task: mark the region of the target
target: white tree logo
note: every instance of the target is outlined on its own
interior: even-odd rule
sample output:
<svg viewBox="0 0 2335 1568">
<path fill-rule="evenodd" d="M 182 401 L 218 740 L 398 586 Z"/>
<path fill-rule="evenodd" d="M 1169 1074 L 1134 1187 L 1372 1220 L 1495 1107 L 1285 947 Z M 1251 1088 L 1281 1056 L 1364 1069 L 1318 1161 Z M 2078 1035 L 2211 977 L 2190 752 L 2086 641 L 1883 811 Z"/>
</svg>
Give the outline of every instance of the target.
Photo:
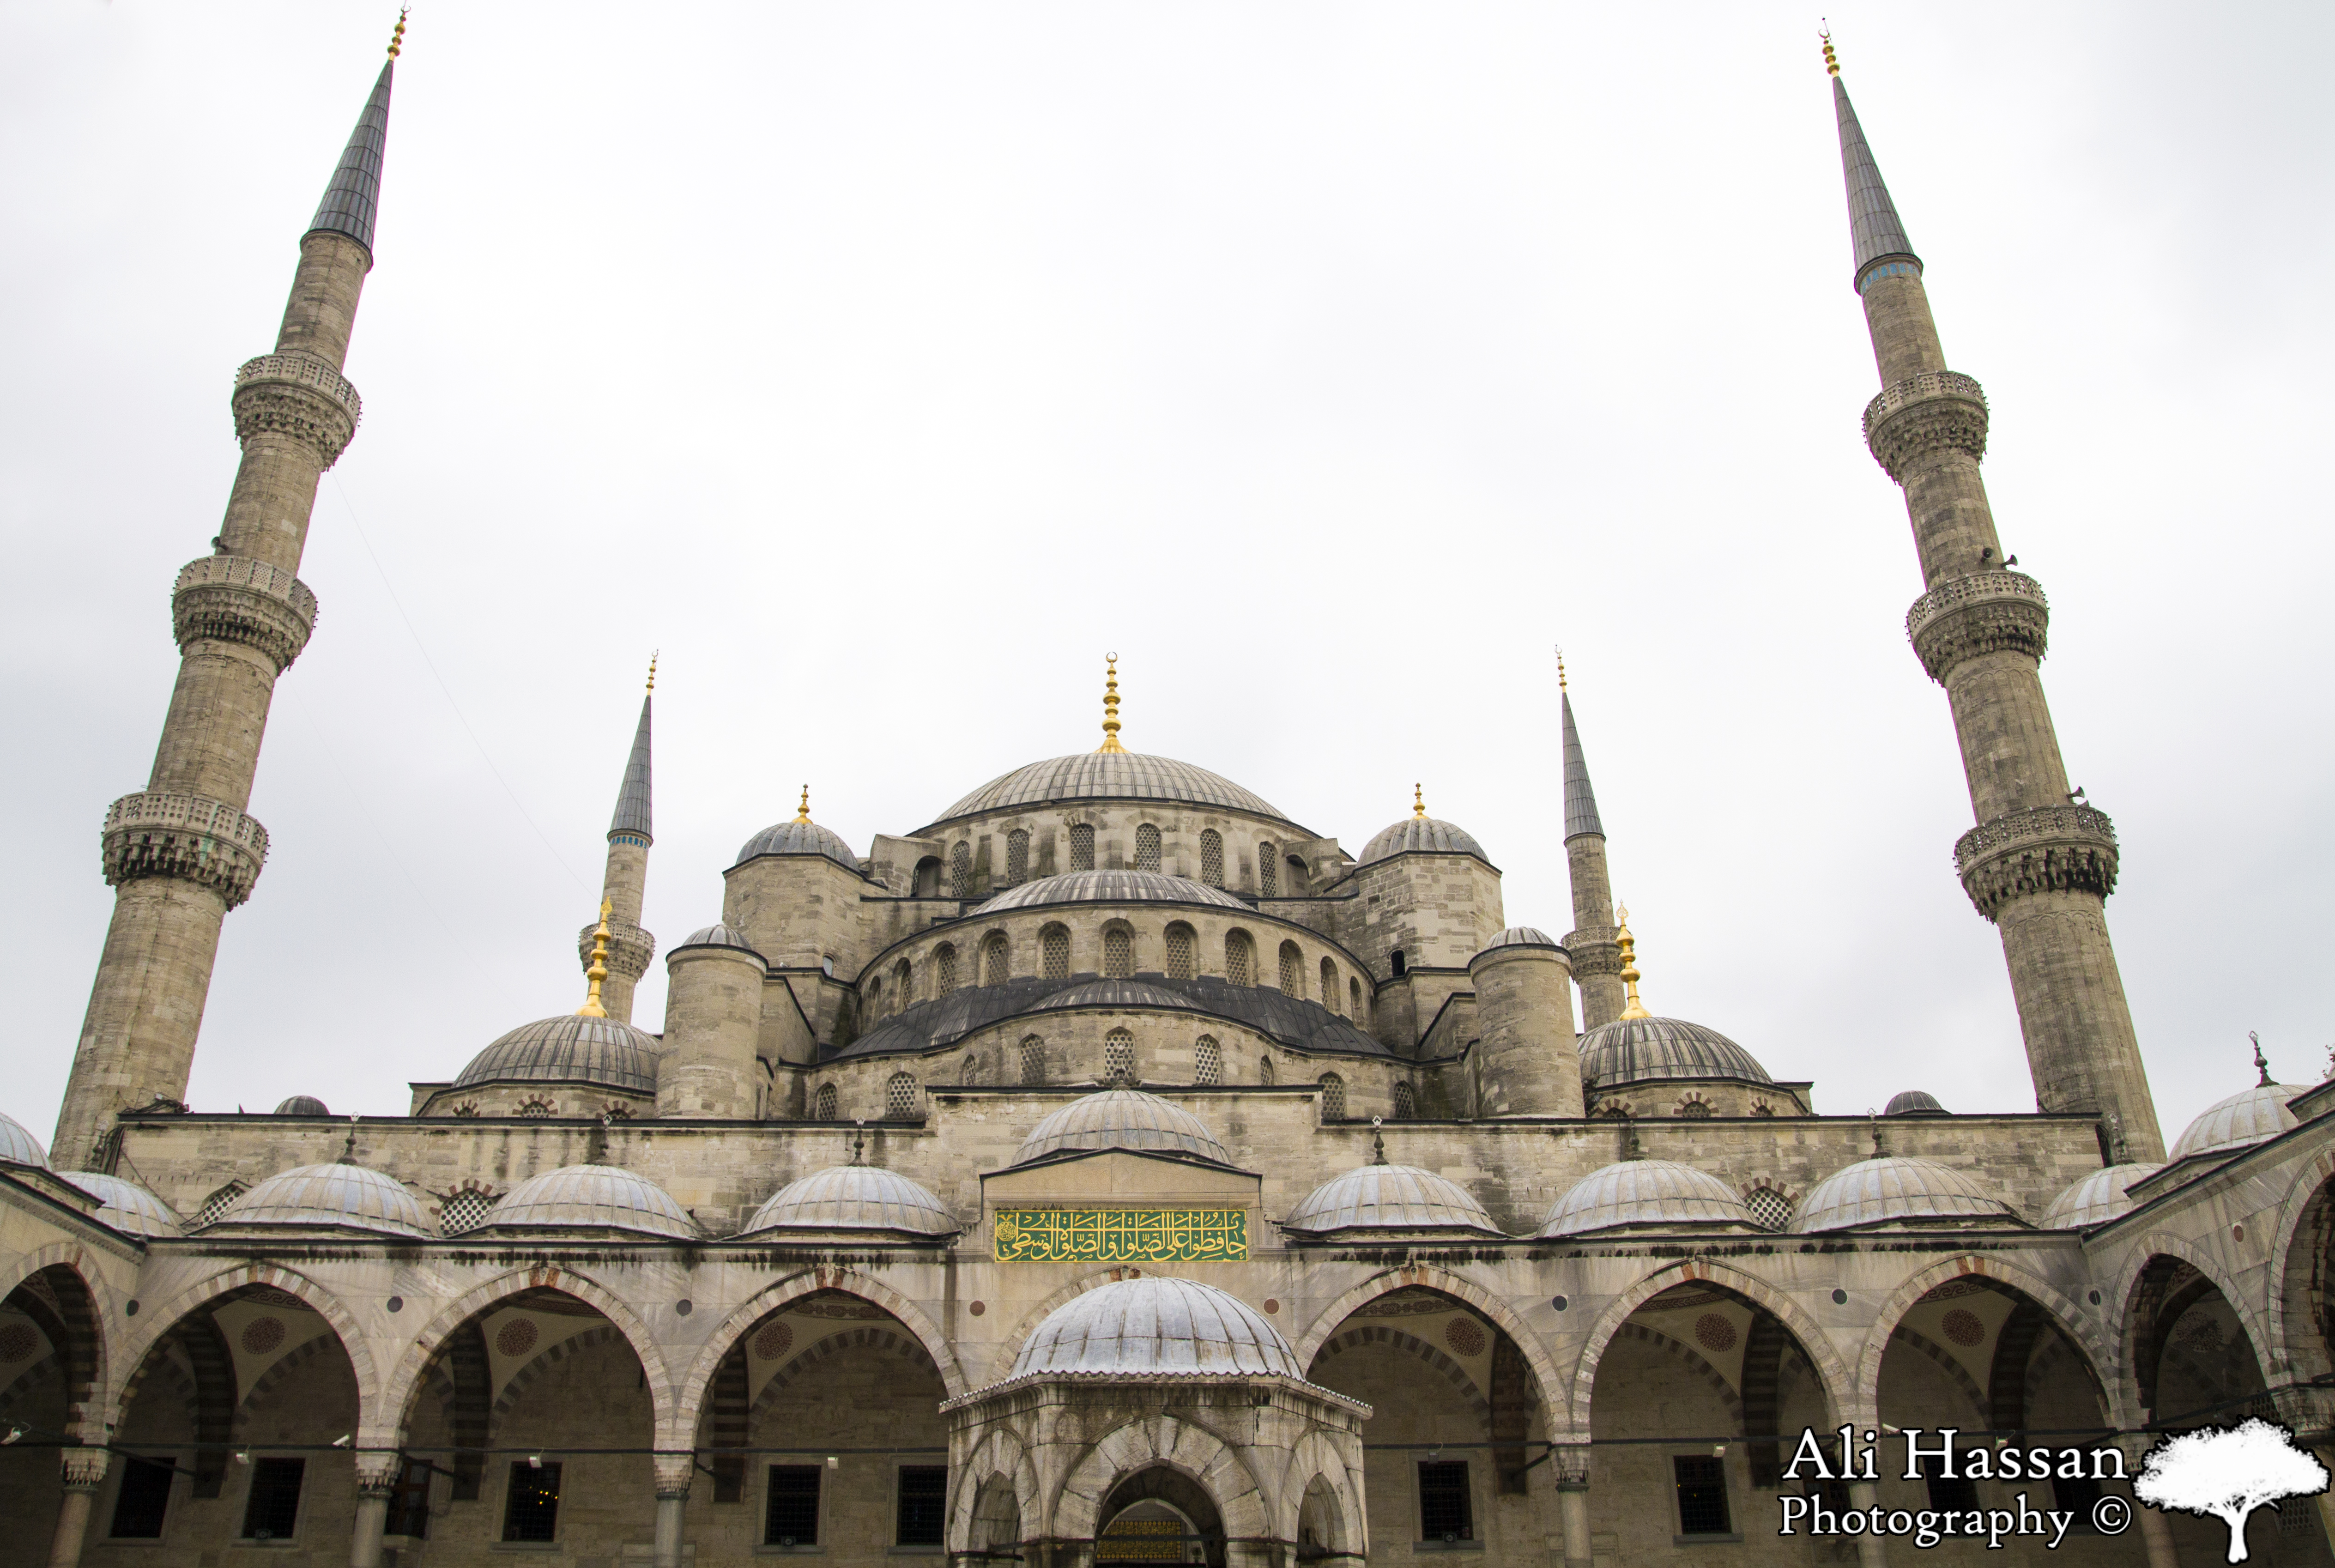
<svg viewBox="0 0 2335 1568">
<path fill-rule="evenodd" d="M 2132 1486 L 2136 1498 L 2156 1508 L 2221 1519 L 2231 1534 L 2226 1562 L 2239 1563 L 2249 1557 L 2243 1534 L 2253 1510 L 2284 1498 L 2316 1496 L 2329 1490 L 2330 1473 L 2314 1457 L 2295 1446 L 2288 1428 L 2252 1418 L 2233 1428 L 2207 1428 L 2170 1437 L 2151 1450 Z"/>
</svg>

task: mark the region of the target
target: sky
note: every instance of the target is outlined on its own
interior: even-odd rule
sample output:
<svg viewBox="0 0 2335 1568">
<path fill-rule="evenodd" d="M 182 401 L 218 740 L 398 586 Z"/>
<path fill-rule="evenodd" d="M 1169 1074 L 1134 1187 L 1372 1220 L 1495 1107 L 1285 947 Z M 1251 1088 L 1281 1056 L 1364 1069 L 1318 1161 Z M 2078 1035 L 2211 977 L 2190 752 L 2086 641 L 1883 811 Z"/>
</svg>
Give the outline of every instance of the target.
<svg viewBox="0 0 2335 1568">
<path fill-rule="evenodd" d="M 251 803 L 273 846 L 254 898 L 228 916 L 188 1097 L 202 1111 L 317 1094 L 338 1113 L 395 1114 L 503 1031 L 582 1001 L 573 936 L 596 907 L 605 838 L 652 650 L 661 653 L 647 925 L 667 946 L 721 915 L 722 870 L 809 782 L 814 816 L 863 850 L 1016 765 L 1097 745 L 1103 653 L 1119 653 L 1127 744 L 1224 773 L 1352 852 L 1424 799 L 1488 847 L 1511 923 L 1569 929 L 1553 650 L 1561 644 L 1651 1008 L 1719 1028 L 1839 1115 L 1919 1087 L 1959 1112 L 2035 1108 L 1999 941 L 1956 885 L 1950 848 L 1972 820 L 1945 701 L 1907 648 L 1902 617 L 1922 586 L 1899 492 L 1861 447 L 1858 416 L 1879 385 L 1855 296 L 1833 114 L 1812 15 L 1777 5 L 986 5 L 548 6 L 423 1 L 399 64 L 375 254 L 346 368 L 365 400 L 360 434 L 321 486 L 301 574 L 323 604 L 315 637 L 279 685 Z M 2046 685 L 2073 778 L 2118 826 L 2123 876 L 2107 914 L 2167 1140 L 2207 1103 L 2252 1085 L 2251 1030 L 2282 1082 L 2317 1082 L 2335 1037 L 2324 982 L 2335 779 L 2325 672 L 2335 180 L 2324 86 L 2335 15 L 2326 5 L 1920 7 L 1833 2 L 1846 82 L 1918 252 L 1951 363 L 1985 383 L 1994 421 L 1985 472 L 2004 544 L 2052 597 Z M 0 380 L 0 491 L 14 587 L 0 624 L 13 1034 L 0 1108 L 47 1136 L 113 902 L 97 863 L 106 803 L 143 786 L 175 671 L 169 588 L 216 530 L 237 458 L 226 398 L 236 365 L 270 349 L 301 236 L 372 83 L 393 14 L 378 5 L 7 0 L 0 8 L 0 296 L 15 372 Z M 636 1021 L 661 1027 L 663 965 L 644 982 Z"/>
</svg>

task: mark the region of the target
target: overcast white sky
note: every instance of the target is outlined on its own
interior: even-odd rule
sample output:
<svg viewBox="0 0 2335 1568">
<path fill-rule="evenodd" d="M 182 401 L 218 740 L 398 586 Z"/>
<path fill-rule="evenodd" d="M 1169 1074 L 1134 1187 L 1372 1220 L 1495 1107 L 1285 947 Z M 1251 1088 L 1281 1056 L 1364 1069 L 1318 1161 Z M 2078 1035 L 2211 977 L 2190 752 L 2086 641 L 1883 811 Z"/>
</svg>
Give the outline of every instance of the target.
<svg viewBox="0 0 2335 1568">
<path fill-rule="evenodd" d="M 1467 5 L 526 6 L 424 0 L 399 71 L 377 249 L 347 368 L 366 400 L 361 435 L 321 489 L 303 574 L 324 605 L 316 638 L 280 686 L 252 805 L 275 847 L 253 902 L 229 916 L 189 1096 L 204 1110 L 318 1093 L 339 1112 L 394 1113 L 503 1031 L 581 1000 L 571 934 L 587 918 L 648 652 L 662 648 L 649 925 L 667 944 L 717 916 L 730 857 L 811 781 L 815 816 L 864 849 L 1016 764 L 1096 745 L 1101 653 L 1121 653 L 1129 744 L 1222 771 L 1352 851 L 1408 809 L 1413 779 L 1504 868 L 1509 921 L 1568 928 L 1551 645 L 1562 642 L 1652 1007 L 1720 1028 L 1841 1114 L 1921 1086 L 1957 1110 L 2034 1108 L 1999 943 L 1957 887 L 1949 849 L 1972 819 L 1944 700 L 1906 648 L 1901 617 L 1921 586 L 1899 493 L 1861 448 L 1857 416 L 1878 384 L 1854 294 L 1838 155 L 1811 9 Z M 2326 1068 L 2330 767 L 2326 686 L 2331 242 L 2327 5 L 1916 7 L 1830 2 L 1848 84 L 1918 250 L 1952 363 L 1984 381 L 1995 414 L 1987 475 L 2003 537 L 2054 601 L 2047 686 L 2073 775 L 2117 820 L 2126 853 L 2109 916 L 2168 1139 L 2205 1103 L 2250 1084 L 2249 1028 L 2289 1083 Z M 167 600 L 177 566 L 208 547 L 237 460 L 226 398 L 235 365 L 271 346 L 297 242 L 378 67 L 388 5 L 42 2 L 0 5 L 0 291 L 14 371 L 0 382 L 0 482 L 14 586 L 1 624 L 13 1030 L 0 1107 L 47 1135 L 111 905 L 96 852 L 105 804 L 144 783 L 176 664 Z M 636 1018 L 661 1025 L 661 963 Z"/>
</svg>

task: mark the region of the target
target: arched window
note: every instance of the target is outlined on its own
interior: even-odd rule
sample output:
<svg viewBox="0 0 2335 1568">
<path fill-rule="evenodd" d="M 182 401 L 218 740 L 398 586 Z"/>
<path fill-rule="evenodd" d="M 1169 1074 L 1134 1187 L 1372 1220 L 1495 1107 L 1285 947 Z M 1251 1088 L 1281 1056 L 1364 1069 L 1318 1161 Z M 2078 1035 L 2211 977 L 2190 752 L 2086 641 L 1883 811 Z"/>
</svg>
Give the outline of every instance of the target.
<svg viewBox="0 0 2335 1568">
<path fill-rule="evenodd" d="M 1594 1118 L 1617 1120 L 1628 1119 L 1631 1114 L 1630 1108 L 1625 1102 L 1611 1101 L 1599 1104 L 1592 1113 Z"/>
<path fill-rule="evenodd" d="M 1772 1106 L 1765 1100 L 1754 1102 L 1751 1112 L 1752 1116 L 1761 1118 L 1773 1118 L 1776 1114 Z"/>
<path fill-rule="evenodd" d="M 1698 1099 L 1688 1099 L 1681 1104 L 1676 1113 L 1680 1118 L 1694 1119 L 1710 1118 L 1715 1114 L 1712 1108 L 1707 1102 Z"/>
<path fill-rule="evenodd" d="M 1196 1085 L 1213 1086 L 1219 1084 L 1222 1079 L 1222 1055 L 1218 1042 L 1212 1037 L 1204 1035 L 1196 1042 L 1194 1081 Z"/>
<path fill-rule="evenodd" d="M 1393 1115 L 1396 1119 L 1411 1119 L 1417 1116 L 1415 1090 L 1408 1081 L 1398 1081 L 1393 1088 Z"/>
<path fill-rule="evenodd" d="M 914 895 L 918 898 L 937 898 L 940 891 L 941 861 L 935 857 L 925 857 L 918 861 L 914 872 Z"/>
<path fill-rule="evenodd" d="M 1136 837 L 1136 869 L 1147 872 L 1159 872 L 1161 861 L 1161 840 L 1158 828 L 1155 824 L 1144 823 L 1138 826 Z"/>
<path fill-rule="evenodd" d="M 1030 836 L 1028 829 L 1015 828 L 1007 835 L 1006 879 L 1009 886 L 1018 885 L 1028 879 Z"/>
<path fill-rule="evenodd" d="M 472 1189 L 464 1189 L 451 1195 L 441 1207 L 441 1231 L 442 1235 L 452 1236 L 476 1229 L 484 1222 L 495 1201 L 488 1194 Z"/>
<path fill-rule="evenodd" d="M 831 978 L 835 976 L 835 958 L 830 954 L 822 956 L 820 963 L 821 973 L 824 976 Z"/>
<path fill-rule="evenodd" d="M 835 1085 L 831 1082 L 821 1084 L 813 1096 L 811 1120 L 819 1121 L 832 1121 L 838 1118 L 838 1096 Z"/>
<path fill-rule="evenodd" d="M 1020 1044 L 1019 1052 L 1021 1082 L 1030 1085 L 1042 1084 L 1045 1081 L 1045 1067 L 1042 1043 L 1041 1038 L 1033 1035 L 1023 1038 Z"/>
<path fill-rule="evenodd" d="M 1200 837 L 1200 856 L 1201 881 L 1208 886 L 1222 886 L 1224 882 L 1224 842 L 1220 833 L 1211 828 L 1203 831 Z"/>
<path fill-rule="evenodd" d="M 1169 924 L 1165 933 L 1166 958 L 1166 976 L 1172 980 L 1187 981 L 1195 978 L 1195 958 L 1196 936 L 1192 927 L 1180 922 Z"/>
<path fill-rule="evenodd" d="M 1050 981 L 1066 981 L 1070 973 L 1070 937 L 1066 928 L 1059 924 L 1049 924 L 1041 934 L 1042 977 Z"/>
<path fill-rule="evenodd" d="M 1285 941 L 1281 944 L 1278 956 L 1279 985 L 1284 993 L 1294 999 L 1303 999 L 1304 993 L 1302 953 L 1294 943 Z"/>
<path fill-rule="evenodd" d="M 950 856 L 951 895 L 961 900 L 971 896 L 973 889 L 972 851 L 969 844 L 960 841 L 952 847 Z"/>
<path fill-rule="evenodd" d="M 1258 1080 L 1261 1085 L 1271 1086 L 1275 1080 L 1274 1065 L 1270 1056 L 1261 1056 L 1258 1064 Z"/>
<path fill-rule="evenodd" d="M 1070 828 L 1070 871 L 1090 871 L 1094 869 L 1095 828 L 1090 824 L 1075 824 Z"/>
<path fill-rule="evenodd" d="M 1349 1002 L 1349 1015 L 1358 1026 L 1365 1026 L 1363 1001 L 1358 977 L 1350 977 L 1348 982 Z"/>
<path fill-rule="evenodd" d="M 1124 925 L 1115 924 L 1107 928 L 1103 934 L 1104 974 L 1106 978 L 1129 978 L 1133 973 L 1133 947 L 1131 931 Z"/>
<path fill-rule="evenodd" d="M 989 986 L 1003 984 L 1009 976 L 1010 951 L 1007 939 L 1002 933 L 993 934 L 985 939 L 983 949 L 982 984 Z"/>
<path fill-rule="evenodd" d="M 1290 897 L 1303 897 L 1307 895 L 1309 880 L 1306 864 L 1302 857 L 1292 855 L 1285 858 L 1285 880 Z"/>
<path fill-rule="evenodd" d="M 982 1079 L 983 1066 L 981 1055 L 977 1050 L 966 1054 L 961 1064 L 960 1083 L 967 1086 L 977 1085 Z"/>
<path fill-rule="evenodd" d="M 1788 1228 L 1792 1220 L 1795 1205 L 1784 1194 L 1770 1186 L 1763 1185 L 1755 1188 L 1745 1201 L 1755 1223 L 1770 1232 L 1780 1232 Z"/>
<path fill-rule="evenodd" d="M 871 1025 L 884 1016 L 884 1002 L 882 980 L 879 975 L 869 980 L 866 995 L 865 1010 L 867 1018 Z"/>
<path fill-rule="evenodd" d="M 544 1099 L 530 1097 L 517 1108 L 516 1116 L 525 1118 L 550 1118 L 554 1114 L 555 1107 Z"/>
<path fill-rule="evenodd" d="M 913 970 L 908 961 L 904 958 L 896 964 L 893 976 L 894 1005 L 896 1010 L 904 1011 L 915 1004 L 916 993 Z"/>
<path fill-rule="evenodd" d="M 1320 1000 L 1326 1009 L 1336 1011 L 1339 1001 L 1336 969 L 1332 960 L 1324 956 L 1319 963 Z"/>
<path fill-rule="evenodd" d="M 1277 897 L 1279 890 L 1276 847 L 1269 843 L 1262 843 L 1257 848 L 1258 889 L 1261 897 Z"/>
<path fill-rule="evenodd" d="M 953 993 L 958 984 L 958 968 L 957 953 L 953 944 L 943 944 L 935 954 L 935 995 L 944 997 Z"/>
<path fill-rule="evenodd" d="M 916 1079 L 911 1075 L 904 1071 L 893 1074 L 886 1083 L 886 1120 L 913 1120 L 918 1117 L 918 1096 Z"/>
<path fill-rule="evenodd" d="M 1236 930 L 1227 934 L 1226 940 L 1225 968 L 1227 983 L 1239 986 L 1253 985 L 1254 954 L 1253 942 L 1245 932 Z"/>
<path fill-rule="evenodd" d="M 1332 1072 L 1323 1074 L 1318 1081 L 1321 1091 L 1321 1114 L 1323 1120 L 1343 1120 L 1346 1115 L 1345 1085 L 1339 1074 Z"/>
<path fill-rule="evenodd" d="M 1397 949 L 1390 953 L 1390 969 L 1393 975 L 1399 977 L 1403 976 L 1407 972 L 1405 954 L 1402 950 Z"/>
<path fill-rule="evenodd" d="M 1134 1043 L 1131 1032 L 1122 1028 L 1110 1031 L 1106 1036 L 1104 1078 L 1107 1082 L 1132 1082 L 1134 1069 Z"/>
</svg>

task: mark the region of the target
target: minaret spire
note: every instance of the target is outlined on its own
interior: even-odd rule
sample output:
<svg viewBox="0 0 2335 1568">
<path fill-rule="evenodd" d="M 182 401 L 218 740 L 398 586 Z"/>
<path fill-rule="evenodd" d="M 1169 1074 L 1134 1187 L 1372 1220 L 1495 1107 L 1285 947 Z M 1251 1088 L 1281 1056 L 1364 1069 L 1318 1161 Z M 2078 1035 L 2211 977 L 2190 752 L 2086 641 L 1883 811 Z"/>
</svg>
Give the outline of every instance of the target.
<svg viewBox="0 0 2335 1568">
<path fill-rule="evenodd" d="M 1604 836 L 1573 712 L 1562 651 L 1557 655 L 1564 778 L 1565 837 L 1576 929 L 1564 939 L 1582 993 L 1584 1031 L 1623 1016 L 1626 1002 L 1622 953 L 1613 915 Z"/>
<path fill-rule="evenodd" d="M 596 928 L 587 926 L 578 936 L 578 953 L 588 975 L 595 962 L 603 963 L 606 977 L 597 995 L 608 1016 L 630 1022 L 635 988 L 655 952 L 654 937 L 641 926 L 649 850 L 653 843 L 652 800 L 652 707 L 657 657 L 653 655 L 635 736 L 608 834 L 603 899 L 610 913 L 596 932 L 606 947 L 597 961 L 594 956 Z"/>
<path fill-rule="evenodd" d="M 1979 382 L 1947 367 L 1923 276 L 1840 78 L 1837 56 L 1826 36 L 1824 53 L 1836 104 L 1855 266 L 1853 281 L 1863 305 L 1884 389 L 1865 411 L 1865 440 L 1875 460 L 1904 489 L 1925 589 L 1908 612 L 1908 634 L 1927 673 L 1947 689 L 1977 826 L 1955 844 L 1956 870 L 1975 907 L 2000 928 L 2039 1109 L 2101 1117 L 2103 1156 L 2118 1128 L 2135 1161 L 2161 1161 L 2164 1145 L 2104 916 L 2104 899 L 2116 885 L 2118 848 L 2110 819 L 2071 791 L 2037 668 L 2047 646 L 2048 605 L 2039 583 L 2008 567 L 1981 473 L 1990 414 Z"/>
<path fill-rule="evenodd" d="M 1107 654 L 1107 682 L 1104 701 L 1105 713 L 1101 727 L 1106 740 L 1097 750 L 1099 754 L 1123 753 L 1127 750 L 1118 739 L 1121 725 L 1119 715 L 1119 699 L 1116 676 L 1116 653 Z"/>
</svg>

